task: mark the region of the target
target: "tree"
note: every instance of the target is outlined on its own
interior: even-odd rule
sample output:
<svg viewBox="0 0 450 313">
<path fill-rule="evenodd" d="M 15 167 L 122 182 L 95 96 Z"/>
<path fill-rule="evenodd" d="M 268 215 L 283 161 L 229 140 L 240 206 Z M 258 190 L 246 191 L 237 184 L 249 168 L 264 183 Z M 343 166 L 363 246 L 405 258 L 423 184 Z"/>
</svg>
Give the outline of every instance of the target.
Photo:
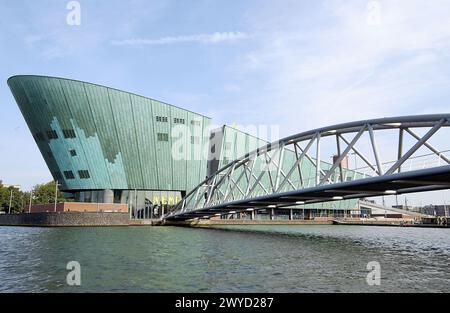
<svg viewBox="0 0 450 313">
<path fill-rule="evenodd" d="M 52 181 L 51 182 L 44 184 L 40 184 L 36 185 L 33 189 L 33 204 L 43 204 L 54 203 L 55 199 L 55 192 L 56 182 Z M 58 193 L 57 202 L 63 202 L 67 201 L 64 197 L 62 192 L 61 192 L 58 187 Z"/>
<path fill-rule="evenodd" d="M 22 212 L 24 197 L 24 193 L 19 190 L 19 189 L 12 187 L 7 187 L 3 185 L 0 184 L 0 210 L 5 212 L 5 213 L 9 212 L 10 200 L 11 200 L 11 213 L 17 213 Z M 12 198 L 11 199 L 11 194 L 12 194 Z"/>
<path fill-rule="evenodd" d="M 30 192 L 23 192 L 16 188 L 12 187 L 8 187 L 4 186 L 0 179 L 0 211 L 9 212 L 9 205 L 11 199 L 11 213 L 16 213 L 27 212 L 30 198 Z M 32 191 L 33 195 L 32 204 L 43 204 L 54 203 L 56 182 L 52 181 L 45 184 L 39 184 L 34 187 Z M 67 202 L 72 200 L 64 198 L 63 194 L 58 188 L 58 193 L 57 202 Z M 12 192 L 12 199 L 11 196 L 11 190 Z"/>
</svg>

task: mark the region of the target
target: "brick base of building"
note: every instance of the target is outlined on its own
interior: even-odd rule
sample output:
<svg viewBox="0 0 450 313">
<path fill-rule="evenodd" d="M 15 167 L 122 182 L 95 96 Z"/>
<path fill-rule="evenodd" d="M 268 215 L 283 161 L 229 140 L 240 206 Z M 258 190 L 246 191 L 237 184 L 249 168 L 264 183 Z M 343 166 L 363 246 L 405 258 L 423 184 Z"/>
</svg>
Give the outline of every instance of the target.
<svg viewBox="0 0 450 313">
<path fill-rule="evenodd" d="M 73 226 L 77 227 L 88 226 L 129 226 L 129 213 L 103 212 L 47 212 L 45 213 L 33 213 L 11 214 L 0 214 L 0 226 L 27 226 L 50 227 L 68 227 Z"/>
</svg>

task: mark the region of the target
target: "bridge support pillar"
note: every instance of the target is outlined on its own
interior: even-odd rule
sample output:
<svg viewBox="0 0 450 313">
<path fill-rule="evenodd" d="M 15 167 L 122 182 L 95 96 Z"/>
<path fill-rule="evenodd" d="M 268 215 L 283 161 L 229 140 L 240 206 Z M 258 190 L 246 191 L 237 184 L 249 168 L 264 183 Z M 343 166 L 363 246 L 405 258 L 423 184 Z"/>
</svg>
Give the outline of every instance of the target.
<svg viewBox="0 0 450 313">
<path fill-rule="evenodd" d="M 289 214 L 289 220 L 293 220 L 293 209 L 290 209 Z"/>
<path fill-rule="evenodd" d="M 255 210 L 253 210 L 252 212 L 251 210 L 251 214 L 250 217 L 251 215 L 251 220 L 254 220 L 255 218 Z"/>
<path fill-rule="evenodd" d="M 274 209 L 271 209 L 270 212 L 270 220 L 274 220 L 275 218 L 275 214 Z"/>
</svg>

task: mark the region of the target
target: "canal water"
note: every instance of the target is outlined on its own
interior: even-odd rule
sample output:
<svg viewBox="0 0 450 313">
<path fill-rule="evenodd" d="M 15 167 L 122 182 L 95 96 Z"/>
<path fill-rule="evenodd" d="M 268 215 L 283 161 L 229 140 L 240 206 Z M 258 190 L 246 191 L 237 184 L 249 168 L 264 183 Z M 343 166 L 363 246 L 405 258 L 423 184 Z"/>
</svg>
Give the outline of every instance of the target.
<svg viewBox="0 0 450 313">
<path fill-rule="evenodd" d="M 450 229 L 403 228 L 399 227 L 286 225 L 282 226 L 231 226 L 209 229 L 170 227 L 78 228 L 38 228 L 0 227 L 0 292 L 92 292 L 96 291 L 115 292 L 450 292 Z M 67 270 L 66 266 L 69 261 L 78 261 L 81 267 L 81 286 L 69 286 L 66 281 Z M 372 261 L 379 262 L 381 270 L 380 285 L 369 286 L 366 280 L 368 273 L 367 264 Z"/>
</svg>

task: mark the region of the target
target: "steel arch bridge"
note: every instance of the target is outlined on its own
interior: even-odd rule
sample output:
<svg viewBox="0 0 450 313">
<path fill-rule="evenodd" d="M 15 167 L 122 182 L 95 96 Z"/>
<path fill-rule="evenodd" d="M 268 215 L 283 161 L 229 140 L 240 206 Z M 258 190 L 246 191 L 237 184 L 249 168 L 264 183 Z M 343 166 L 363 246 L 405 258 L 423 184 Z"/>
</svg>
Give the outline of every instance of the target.
<svg viewBox="0 0 450 313">
<path fill-rule="evenodd" d="M 437 114 L 386 118 L 352 122 L 315 129 L 284 138 L 255 150 L 231 162 L 207 178 L 180 201 L 172 212 L 164 216 L 164 220 L 185 220 L 195 218 L 207 218 L 224 214 L 270 208 L 275 209 L 305 205 L 323 202 L 445 189 L 450 188 L 450 133 L 440 137 L 441 150 L 432 141 L 446 130 L 450 131 L 450 114 Z M 324 140 L 333 141 L 334 156 L 332 164 L 321 161 L 321 152 Z M 347 167 L 349 154 L 364 165 L 351 170 Z M 381 157 L 393 152 L 394 156 L 388 161 Z M 364 149 L 359 148 L 364 137 L 367 139 Z M 408 148 L 405 143 L 406 135 L 412 143 Z M 383 134 L 382 145 L 376 140 Z M 428 153 L 417 155 L 424 150 Z"/>
</svg>

